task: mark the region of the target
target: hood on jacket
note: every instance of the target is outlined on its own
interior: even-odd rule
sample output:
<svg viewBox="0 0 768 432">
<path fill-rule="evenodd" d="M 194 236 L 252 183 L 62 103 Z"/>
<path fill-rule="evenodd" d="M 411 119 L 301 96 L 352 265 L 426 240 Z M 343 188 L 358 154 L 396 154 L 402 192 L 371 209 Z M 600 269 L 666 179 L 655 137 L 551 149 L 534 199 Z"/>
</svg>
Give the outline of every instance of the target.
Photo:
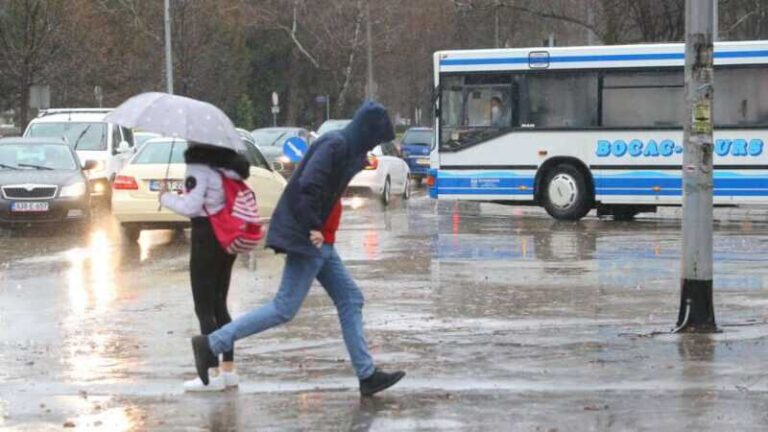
<svg viewBox="0 0 768 432">
<path fill-rule="evenodd" d="M 362 155 L 366 154 L 379 144 L 393 140 L 395 136 L 393 127 L 386 109 L 381 104 L 371 101 L 366 101 L 356 112 L 351 123 L 344 128 L 341 133 L 345 136 L 347 142 L 351 149 L 355 154 Z"/>
<path fill-rule="evenodd" d="M 229 170 L 236 174 L 243 180 L 247 179 L 250 174 L 250 163 L 244 156 L 232 150 L 210 145 L 193 144 L 188 147 L 184 154 L 184 159 L 187 164 L 203 164 L 215 169 Z"/>
</svg>

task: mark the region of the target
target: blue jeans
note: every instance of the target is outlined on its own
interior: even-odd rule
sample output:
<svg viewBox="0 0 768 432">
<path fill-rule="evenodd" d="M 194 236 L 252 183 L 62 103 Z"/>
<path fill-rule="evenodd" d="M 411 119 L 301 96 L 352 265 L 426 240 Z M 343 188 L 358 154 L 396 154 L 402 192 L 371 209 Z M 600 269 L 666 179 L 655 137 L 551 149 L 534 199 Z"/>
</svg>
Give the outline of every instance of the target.
<svg viewBox="0 0 768 432">
<path fill-rule="evenodd" d="M 216 355 L 233 350 L 235 341 L 287 322 L 295 317 L 315 278 L 319 281 L 333 301 L 337 309 L 344 341 L 354 368 L 359 379 L 365 379 L 374 373 L 374 364 L 364 337 L 362 319 L 363 295 L 348 273 L 335 249 L 332 245 L 323 245 L 320 257 L 288 253 L 280 286 L 274 299 L 261 307 L 245 314 L 214 332 L 208 335 L 211 349 Z"/>
</svg>

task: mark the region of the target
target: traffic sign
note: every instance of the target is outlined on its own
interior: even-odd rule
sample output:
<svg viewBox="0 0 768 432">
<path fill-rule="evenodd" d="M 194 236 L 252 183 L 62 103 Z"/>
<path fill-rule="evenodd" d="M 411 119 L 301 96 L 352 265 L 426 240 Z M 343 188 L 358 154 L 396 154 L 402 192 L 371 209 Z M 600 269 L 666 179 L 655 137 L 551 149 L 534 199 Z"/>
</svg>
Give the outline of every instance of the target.
<svg viewBox="0 0 768 432">
<path fill-rule="evenodd" d="M 283 152 L 291 161 L 295 163 L 300 161 L 306 153 L 308 146 L 305 140 L 299 137 L 292 137 L 285 141 L 283 148 Z"/>
<path fill-rule="evenodd" d="M 320 95 L 315 97 L 315 102 L 318 104 L 324 104 L 328 102 L 328 97 L 323 95 Z"/>
</svg>

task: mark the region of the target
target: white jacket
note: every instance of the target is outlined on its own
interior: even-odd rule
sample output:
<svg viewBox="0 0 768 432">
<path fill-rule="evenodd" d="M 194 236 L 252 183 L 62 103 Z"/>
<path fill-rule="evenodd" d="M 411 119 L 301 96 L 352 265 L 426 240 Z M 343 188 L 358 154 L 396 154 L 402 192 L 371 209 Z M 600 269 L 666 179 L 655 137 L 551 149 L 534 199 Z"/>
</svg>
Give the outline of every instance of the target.
<svg viewBox="0 0 768 432">
<path fill-rule="evenodd" d="M 210 214 L 215 214 L 223 208 L 225 203 L 225 197 L 222 184 L 221 173 L 230 178 L 239 180 L 242 178 L 232 170 L 218 170 L 203 164 L 188 164 L 184 185 L 184 193 L 180 195 L 173 193 L 166 193 L 161 196 L 161 205 L 177 213 L 190 218 L 199 217 L 206 217 Z"/>
</svg>

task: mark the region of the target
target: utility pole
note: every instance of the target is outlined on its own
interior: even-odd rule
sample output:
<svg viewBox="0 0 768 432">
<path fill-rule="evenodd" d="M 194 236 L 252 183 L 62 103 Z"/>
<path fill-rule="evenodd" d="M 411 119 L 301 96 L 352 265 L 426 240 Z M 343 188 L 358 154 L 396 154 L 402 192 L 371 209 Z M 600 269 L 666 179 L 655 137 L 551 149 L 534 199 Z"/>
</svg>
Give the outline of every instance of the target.
<svg viewBox="0 0 768 432">
<path fill-rule="evenodd" d="M 683 201 L 683 222 L 681 298 L 678 321 L 678 330 L 700 332 L 716 331 L 713 301 L 713 127 L 712 111 L 714 93 L 713 84 L 713 34 L 715 26 L 715 0 L 686 0 L 685 86 L 686 102 L 686 113 L 684 133 L 684 149 L 682 169 Z"/>
<path fill-rule="evenodd" d="M 371 29 L 370 0 L 366 0 L 366 32 L 367 54 L 367 76 L 366 99 L 369 100 L 376 100 L 376 93 L 373 70 L 372 38 Z"/>
<path fill-rule="evenodd" d="M 171 23 L 170 4 L 170 0 L 164 0 L 164 12 L 165 34 L 165 65 L 166 79 L 167 93 L 172 94 L 174 93 L 173 78 L 172 50 L 171 37 Z"/>
<path fill-rule="evenodd" d="M 496 0 L 494 7 L 494 18 L 495 22 L 494 33 L 494 48 L 500 48 L 500 44 L 499 21 L 499 13 L 500 5 L 499 0 Z"/>
</svg>

